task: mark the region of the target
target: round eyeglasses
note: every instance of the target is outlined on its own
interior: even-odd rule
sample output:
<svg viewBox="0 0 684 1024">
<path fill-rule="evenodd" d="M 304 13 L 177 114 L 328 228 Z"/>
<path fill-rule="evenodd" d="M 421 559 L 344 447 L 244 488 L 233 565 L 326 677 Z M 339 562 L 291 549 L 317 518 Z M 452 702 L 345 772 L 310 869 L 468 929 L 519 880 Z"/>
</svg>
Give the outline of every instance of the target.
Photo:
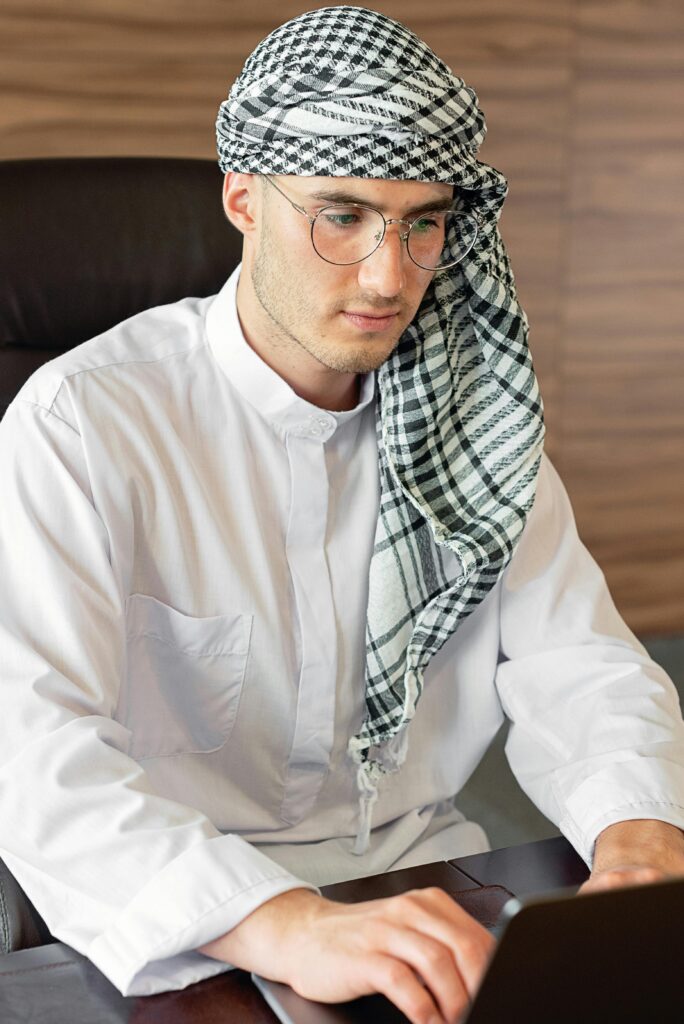
<svg viewBox="0 0 684 1024">
<path fill-rule="evenodd" d="M 434 272 L 448 269 L 459 263 L 473 247 L 479 231 L 480 219 L 475 213 L 452 210 L 427 210 L 411 221 L 397 218 L 387 219 L 379 210 L 359 204 L 337 204 L 324 207 L 314 217 L 288 197 L 268 175 L 263 175 L 265 179 L 286 199 L 295 210 L 307 218 L 310 224 L 312 245 L 317 254 L 328 263 L 339 265 L 351 265 L 365 260 L 382 244 L 388 225 L 395 223 L 404 225 L 407 230 L 399 232 L 399 237 L 406 245 L 408 254 L 412 261 L 422 269 Z"/>
</svg>

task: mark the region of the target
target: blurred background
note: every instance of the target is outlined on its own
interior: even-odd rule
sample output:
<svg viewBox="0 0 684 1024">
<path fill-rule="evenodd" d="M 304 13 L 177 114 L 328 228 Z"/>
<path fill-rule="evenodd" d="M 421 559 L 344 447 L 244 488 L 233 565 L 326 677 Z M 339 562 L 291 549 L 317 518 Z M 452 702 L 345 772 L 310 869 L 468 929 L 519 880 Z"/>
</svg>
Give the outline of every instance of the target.
<svg viewBox="0 0 684 1024">
<path fill-rule="evenodd" d="M 530 343 L 545 402 L 548 452 L 570 492 L 581 537 L 603 569 L 617 606 L 626 621 L 684 692 L 684 163 L 684 3 L 674 0 L 380 0 L 368 5 L 410 26 L 476 91 L 488 123 L 488 136 L 479 157 L 505 173 L 511 187 L 500 224 L 531 326 Z M 4 0 L 0 12 L 0 159 L 55 156 L 149 155 L 214 158 L 216 110 L 252 48 L 278 23 L 326 3 L 215 0 Z M 523 797 L 505 765 L 502 732 L 463 795 L 463 809 L 486 825 L 496 846 L 554 834 L 552 828 Z M 217 217 L 221 215 L 221 176 L 217 167 Z"/>
</svg>

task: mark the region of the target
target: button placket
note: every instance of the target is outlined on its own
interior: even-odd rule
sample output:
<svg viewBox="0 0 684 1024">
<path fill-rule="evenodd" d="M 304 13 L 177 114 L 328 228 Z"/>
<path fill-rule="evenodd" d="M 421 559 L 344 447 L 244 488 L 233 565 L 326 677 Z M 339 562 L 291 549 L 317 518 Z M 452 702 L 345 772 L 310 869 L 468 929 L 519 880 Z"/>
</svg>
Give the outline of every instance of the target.
<svg viewBox="0 0 684 1024">
<path fill-rule="evenodd" d="M 301 633 L 301 663 L 294 734 L 287 768 L 284 799 L 281 808 L 281 818 L 292 825 L 300 821 L 313 805 L 327 771 L 334 737 L 335 695 L 337 667 L 336 627 L 330 577 L 325 551 L 325 543 L 328 513 L 328 482 L 323 441 L 334 431 L 336 421 L 331 417 L 313 415 L 298 429 L 288 433 L 287 445 L 291 482 L 291 507 L 286 539 L 286 551 L 292 579 Z"/>
</svg>

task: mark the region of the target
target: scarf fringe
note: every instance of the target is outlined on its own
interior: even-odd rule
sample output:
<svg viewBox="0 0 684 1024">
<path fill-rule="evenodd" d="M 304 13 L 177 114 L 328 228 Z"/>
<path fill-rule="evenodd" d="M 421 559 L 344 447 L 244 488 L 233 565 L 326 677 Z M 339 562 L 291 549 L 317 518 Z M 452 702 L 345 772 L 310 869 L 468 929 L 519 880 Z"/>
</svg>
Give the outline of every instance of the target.
<svg viewBox="0 0 684 1024">
<path fill-rule="evenodd" d="M 385 744 L 380 753 L 381 759 L 358 761 L 357 784 L 359 796 L 357 833 L 352 851 L 353 855 L 362 856 L 367 852 L 370 844 L 373 808 L 378 797 L 378 785 L 382 776 L 397 772 L 405 761 L 408 749 L 408 731 L 405 727 L 400 733 L 394 735 L 390 741 Z M 359 752 L 355 759 L 362 757 Z"/>
</svg>

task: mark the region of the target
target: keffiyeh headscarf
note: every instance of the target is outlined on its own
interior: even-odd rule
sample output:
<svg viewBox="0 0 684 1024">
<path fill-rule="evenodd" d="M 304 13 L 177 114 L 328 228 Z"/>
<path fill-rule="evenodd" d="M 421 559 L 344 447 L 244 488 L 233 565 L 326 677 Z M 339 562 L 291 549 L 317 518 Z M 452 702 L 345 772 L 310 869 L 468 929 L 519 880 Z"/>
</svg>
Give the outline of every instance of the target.
<svg viewBox="0 0 684 1024">
<path fill-rule="evenodd" d="M 407 728 L 422 693 L 424 670 L 432 657 L 497 583 L 519 540 L 534 499 L 544 433 L 541 399 L 527 344 L 528 322 L 518 300 L 498 221 L 508 188 L 503 174 L 475 158 L 487 130 L 475 94 L 421 40 L 400 23 L 362 7 L 338 6 L 308 12 L 275 29 L 252 53 L 218 113 L 217 130 L 220 170 L 265 174 L 332 176 L 414 180 L 455 184 L 459 204 L 479 215 L 481 231 L 464 261 L 433 278 L 416 315 L 392 356 L 379 370 L 377 424 L 381 487 L 380 509 L 370 570 L 367 628 L 366 716 L 361 731 L 349 742 L 349 753 L 358 765 L 360 820 L 355 852 L 362 853 L 368 846 L 371 812 L 381 774 L 398 769 L 406 755 Z M 447 568 L 446 549 L 456 554 L 460 571 Z"/>
</svg>

